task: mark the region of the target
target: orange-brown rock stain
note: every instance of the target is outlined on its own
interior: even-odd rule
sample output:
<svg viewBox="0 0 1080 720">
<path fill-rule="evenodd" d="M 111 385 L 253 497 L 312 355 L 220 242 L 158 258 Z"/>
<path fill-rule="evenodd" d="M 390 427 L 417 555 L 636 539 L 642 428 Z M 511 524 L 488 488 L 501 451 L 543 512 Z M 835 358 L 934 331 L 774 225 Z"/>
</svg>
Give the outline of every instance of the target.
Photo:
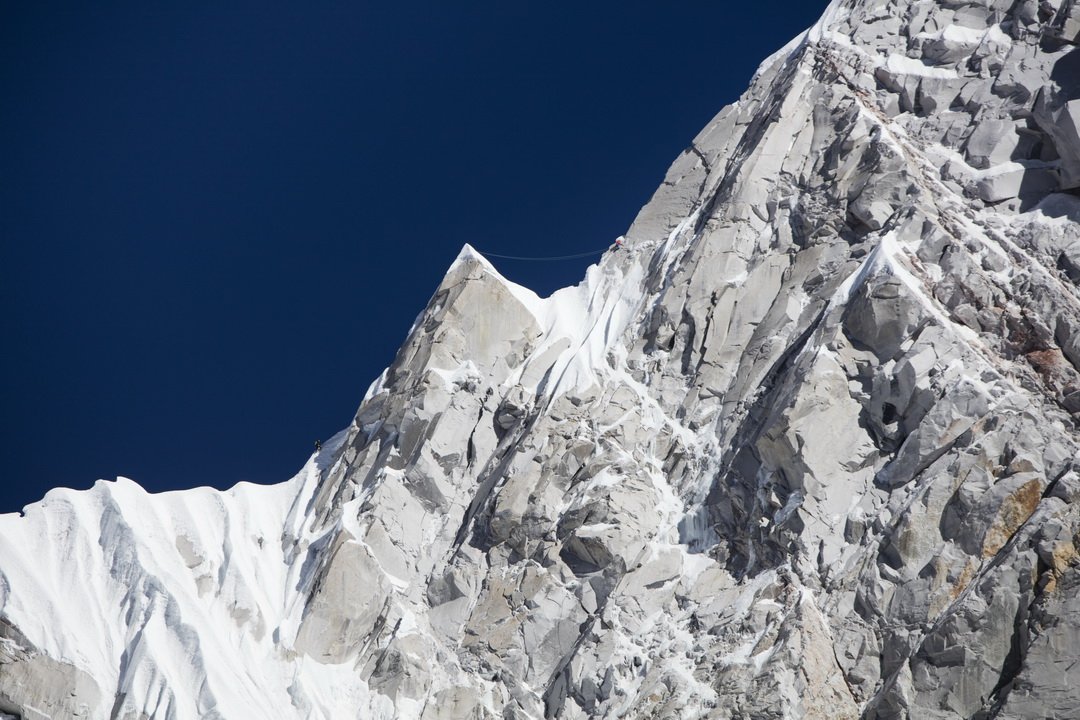
<svg viewBox="0 0 1080 720">
<path fill-rule="evenodd" d="M 1020 526 L 1028 519 L 1038 506 L 1042 493 L 1042 486 L 1039 479 L 1035 478 L 1021 486 L 1004 500 L 992 525 L 988 530 L 984 539 L 982 556 L 986 558 L 994 556 L 1008 541 Z"/>
</svg>

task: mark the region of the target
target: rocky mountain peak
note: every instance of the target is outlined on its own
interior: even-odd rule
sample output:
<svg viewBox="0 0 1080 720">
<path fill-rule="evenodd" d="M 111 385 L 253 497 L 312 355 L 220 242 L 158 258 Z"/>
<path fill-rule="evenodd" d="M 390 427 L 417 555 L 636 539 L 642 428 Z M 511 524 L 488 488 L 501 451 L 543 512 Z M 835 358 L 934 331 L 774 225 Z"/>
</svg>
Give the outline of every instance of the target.
<svg viewBox="0 0 1080 720">
<path fill-rule="evenodd" d="M 543 298 L 506 280 L 478 252 L 464 248 L 383 376 L 372 386 L 352 422 L 287 484 L 148 496 L 135 486 L 52 498 L 0 523 L 0 710 L 24 716 L 534 718 L 633 717 L 982 718 L 1069 717 L 1080 704 L 1075 656 L 1080 645 L 1080 465 L 1080 100 L 1077 63 L 1080 5 L 1072 0 L 836 0 L 814 27 L 764 62 L 741 99 L 721 111 L 679 157 L 624 237 L 577 285 Z M 76 625 L 45 601 L 59 589 L 96 622 Z"/>
</svg>

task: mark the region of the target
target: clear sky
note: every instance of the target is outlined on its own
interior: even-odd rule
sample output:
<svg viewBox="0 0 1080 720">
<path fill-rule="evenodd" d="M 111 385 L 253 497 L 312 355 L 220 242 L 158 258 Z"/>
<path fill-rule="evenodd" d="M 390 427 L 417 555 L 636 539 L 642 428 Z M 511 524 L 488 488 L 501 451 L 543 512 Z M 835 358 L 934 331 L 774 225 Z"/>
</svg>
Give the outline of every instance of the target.
<svg viewBox="0 0 1080 720">
<path fill-rule="evenodd" d="M 0 364 L 0 512 L 15 511 L 56 486 L 87 488 L 98 478 L 130 477 L 150 490 L 285 481 L 301 467 L 315 443 L 346 427 L 367 387 L 387 364 L 462 245 L 512 255 L 564 255 L 604 247 L 626 229 L 671 162 L 706 122 L 744 90 L 758 63 L 816 20 L 826 0 L 543 3 L 427 0 L 420 2 L 268 2 L 96 3 L 0 2 Z M 589 260 L 533 264 L 495 260 L 504 274 L 544 295 L 580 279 Z"/>
</svg>

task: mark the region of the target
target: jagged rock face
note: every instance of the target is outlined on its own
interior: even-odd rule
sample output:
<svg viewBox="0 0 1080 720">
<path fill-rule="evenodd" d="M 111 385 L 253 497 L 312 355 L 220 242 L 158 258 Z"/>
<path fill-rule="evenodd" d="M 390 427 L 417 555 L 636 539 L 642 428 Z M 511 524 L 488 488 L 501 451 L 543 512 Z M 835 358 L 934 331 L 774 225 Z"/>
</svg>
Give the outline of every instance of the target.
<svg viewBox="0 0 1080 720">
<path fill-rule="evenodd" d="M 0 517 L 0 711 L 27 717 L 778 718 L 1068 718 L 1080 704 L 1080 239 L 1080 3 L 1070 0 L 833 2 L 818 25 L 763 64 L 744 97 L 720 113 L 676 162 L 625 238 L 580 284 L 544 300 L 506 281 L 480 256 L 464 250 L 352 423 L 288 484 L 149 496 L 127 480 L 81 493 L 55 491 L 20 517 Z"/>
</svg>

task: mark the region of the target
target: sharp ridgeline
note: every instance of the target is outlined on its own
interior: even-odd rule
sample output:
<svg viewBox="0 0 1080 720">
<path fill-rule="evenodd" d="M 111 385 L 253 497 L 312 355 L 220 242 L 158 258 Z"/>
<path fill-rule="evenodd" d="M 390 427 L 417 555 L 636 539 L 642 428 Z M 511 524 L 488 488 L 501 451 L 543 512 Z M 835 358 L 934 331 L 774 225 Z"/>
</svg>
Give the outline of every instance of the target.
<svg viewBox="0 0 1080 720">
<path fill-rule="evenodd" d="M 144 719 L 499 718 L 1075 718 L 1080 704 L 1080 172 L 1080 3 L 1075 0 L 837 0 L 816 25 L 763 63 L 742 98 L 721 111 L 678 158 L 617 249 L 589 268 L 583 282 L 544 299 L 508 281 L 469 247 L 454 262 L 391 365 L 369 389 L 352 423 L 281 485 L 149 494 L 128 479 L 99 483 L 87 492 L 55 490 L 20 514 L 0 515 L 0 717 Z"/>
</svg>

